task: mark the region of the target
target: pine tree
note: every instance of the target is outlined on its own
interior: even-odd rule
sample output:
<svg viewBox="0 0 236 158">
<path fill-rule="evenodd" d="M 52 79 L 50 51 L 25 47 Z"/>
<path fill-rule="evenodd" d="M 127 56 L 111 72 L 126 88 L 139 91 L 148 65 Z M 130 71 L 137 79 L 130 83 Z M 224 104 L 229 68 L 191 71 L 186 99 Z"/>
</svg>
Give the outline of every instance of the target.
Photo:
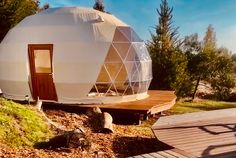
<svg viewBox="0 0 236 158">
<path fill-rule="evenodd" d="M 178 28 L 172 27 L 172 20 L 173 14 L 172 16 L 173 9 L 168 6 L 167 0 L 162 0 L 162 3 L 160 5 L 160 9 L 156 9 L 159 16 L 159 22 L 155 29 L 157 34 L 151 34 L 152 39 L 149 41 L 148 46 L 149 51 L 152 58 L 153 66 L 153 78 L 150 89 L 176 90 L 177 95 L 182 96 L 186 95 L 186 93 L 192 86 L 188 85 L 189 77 L 186 71 L 187 67 L 187 59 L 185 55 L 181 52 L 179 47 L 180 41 L 178 38 Z"/>
<path fill-rule="evenodd" d="M 105 12 L 105 8 L 103 2 L 103 0 L 95 0 L 95 3 L 93 7 L 95 10 L 98 10 L 102 12 Z"/>
</svg>

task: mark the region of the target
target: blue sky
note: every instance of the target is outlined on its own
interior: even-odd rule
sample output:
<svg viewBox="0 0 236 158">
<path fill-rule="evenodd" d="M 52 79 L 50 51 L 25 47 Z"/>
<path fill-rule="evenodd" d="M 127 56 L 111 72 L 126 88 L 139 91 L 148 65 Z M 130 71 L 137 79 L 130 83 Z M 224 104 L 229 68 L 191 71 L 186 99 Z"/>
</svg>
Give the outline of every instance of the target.
<svg viewBox="0 0 236 158">
<path fill-rule="evenodd" d="M 173 15 L 174 26 L 179 27 L 179 32 L 181 37 L 195 33 L 198 33 L 201 39 L 203 37 L 206 31 L 207 26 L 210 24 L 215 28 L 218 46 L 222 46 L 226 47 L 234 53 L 236 53 L 236 0 L 169 0 L 169 5 L 174 8 Z M 150 31 L 154 31 L 153 27 L 157 24 L 158 19 L 156 10 L 159 6 L 161 0 L 104 0 L 105 9 L 126 23 L 133 27 L 143 40 L 150 40 Z M 51 7 L 76 6 L 92 7 L 94 3 L 94 0 L 40 0 L 41 4 L 49 3 Z"/>
</svg>

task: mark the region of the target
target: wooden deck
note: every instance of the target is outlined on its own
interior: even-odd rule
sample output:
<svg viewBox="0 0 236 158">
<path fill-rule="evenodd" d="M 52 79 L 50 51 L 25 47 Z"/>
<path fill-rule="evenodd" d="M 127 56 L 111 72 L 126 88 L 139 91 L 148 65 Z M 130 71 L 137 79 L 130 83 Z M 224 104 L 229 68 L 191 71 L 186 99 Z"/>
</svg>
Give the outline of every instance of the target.
<svg viewBox="0 0 236 158">
<path fill-rule="evenodd" d="M 145 99 L 128 102 L 118 103 L 113 104 L 109 104 L 93 105 L 95 104 L 89 105 L 84 105 L 64 104 L 57 104 L 57 107 L 52 105 L 56 103 L 48 103 L 44 102 L 42 106 L 46 109 L 59 109 L 71 112 L 86 110 L 91 107 L 99 107 L 104 111 L 110 112 L 113 116 L 119 113 L 119 118 L 124 118 L 126 120 L 131 120 L 131 122 L 135 122 L 138 124 L 142 123 L 139 121 L 142 119 L 148 119 L 148 116 L 151 115 L 170 109 L 175 103 L 177 98 L 173 91 L 166 91 L 150 90 L 149 92 L 148 90 L 149 97 Z M 130 114 L 135 115 L 134 121 L 129 118 Z"/>
<path fill-rule="evenodd" d="M 212 158 L 236 158 L 236 109 L 227 109 L 225 110 L 219 110 L 207 112 L 200 112 L 188 114 L 179 115 L 162 117 L 154 124 L 152 128 L 155 135 L 159 140 L 173 147 L 187 152 L 195 157 Z"/>
<path fill-rule="evenodd" d="M 185 153 L 185 152 L 178 149 L 169 149 L 171 150 L 166 150 L 162 151 L 154 152 L 146 154 L 134 156 L 132 157 L 127 157 L 130 158 L 195 158 L 193 157 L 187 153 Z"/>
<path fill-rule="evenodd" d="M 120 103 L 110 104 L 96 105 L 99 107 L 103 109 L 113 109 L 120 110 L 135 111 L 140 113 L 149 114 L 153 114 L 164 111 L 169 109 L 174 105 L 176 100 L 176 96 L 174 93 L 174 91 L 158 91 L 150 90 L 149 92 L 148 90 L 149 97 L 145 99 L 129 102 Z"/>
</svg>

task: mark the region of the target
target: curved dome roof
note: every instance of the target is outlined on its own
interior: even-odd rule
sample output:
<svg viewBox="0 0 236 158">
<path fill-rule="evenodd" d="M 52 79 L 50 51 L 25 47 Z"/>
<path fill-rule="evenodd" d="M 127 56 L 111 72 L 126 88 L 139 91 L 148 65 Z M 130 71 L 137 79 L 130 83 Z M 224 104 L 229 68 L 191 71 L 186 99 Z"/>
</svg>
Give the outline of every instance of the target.
<svg viewBox="0 0 236 158">
<path fill-rule="evenodd" d="M 116 26 L 127 26 L 127 25 L 114 16 L 110 14 L 104 13 L 90 8 L 72 7 L 65 7 L 61 8 L 51 8 L 43 11 L 35 15 L 29 16 L 22 20 L 14 29 L 10 30 L 5 39 L 4 43 L 7 39 L 7 42 L 13 41 L 17 41 L 21 42 L 25 40 L 25 37 L 28 41 L 30 36 L 20 36 L 16 39 L 11 39 L 9 36 L 17 31 L 22 32 L 22 34 L 28 33 L 32 36 L 36 35 L 40 39 L 44 38 L 42 30 L 50 30 L 51 34 L 46 35 L 47 40 L 56 41 L 54 40 L 67 41 L 101 41 L 105 41 L 109 42 L 112 41 L 113 36 Z M 56 33 L 59 36 L 55 36 Z"/>
<path fill-rule="evenodd" d="M 146 48 L 145 44 L 139 37 L 132 28 L 115 17 L 115 16 L 92 9 L 77 7 L 68 7 L 64 8 L 51 8 L 34 15 L 25 18 L 20 23 L 10 30 L 0 45 L 0 87 L 7 98 L 19 100 L 24 100 L 27 94 L 33 100 L 36 98 L 31 95 L 34 91 L 32 69 L 30 62 L 32 62 L 29 56 L 31 46 L 36 44 L 38 49 L 45 44 L 52 46 L 52 62 L 51 66 L 52 72 L 52 78 L 58 100 L 57 101 L 63 103 L 85 103 L 89 102 L 96 103 L 119 102 L 123 101 L 140 99 L 146 97 L 148 88 L 152 78 L 152 70 L 151 59 Z M 36 60 L 36 57 L 32 59 Z"/>
</svg>

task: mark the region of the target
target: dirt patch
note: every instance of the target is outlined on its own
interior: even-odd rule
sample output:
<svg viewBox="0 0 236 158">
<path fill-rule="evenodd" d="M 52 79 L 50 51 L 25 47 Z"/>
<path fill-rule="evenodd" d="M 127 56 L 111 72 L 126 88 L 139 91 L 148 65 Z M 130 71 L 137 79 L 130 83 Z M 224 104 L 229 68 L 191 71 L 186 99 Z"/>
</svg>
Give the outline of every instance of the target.
<svg viewBox="0 0 236 158">
<path fill-rule="evenodd" d="M 51 158 L 55 157 L 62 158 L 66 157 L 75 158 L 79 157 L 88 158 L 96 157 L 97 154 L 101 157 L 109 157 L 107 158 L 134 156 L 132 155 L 142 154 L 168 148 L 168 147 L 160 143 L 155 139 L 153 134 L 149 126 L 125 125 L 114 125 L 114 133 L 110 134 L 104 134 L 99 132 L 99 129 L 96 121 L 92 122 L 85 114 L 80 114 L 70 113 L 58 110 L 46 110 L 45 113 L 51 120 L 59 124 L 65 126 L 69 130 L 71 129 L 82 128 L 85 132 L 92 145 L 89 150 L 76 149 L 58 148 L 53 150 L 37 149 L 30 149 L 26 148 L 16 149 L 11 149 L 3 144 L 0 147 L 0 157 L 30 157 Z"/>
</svg>

